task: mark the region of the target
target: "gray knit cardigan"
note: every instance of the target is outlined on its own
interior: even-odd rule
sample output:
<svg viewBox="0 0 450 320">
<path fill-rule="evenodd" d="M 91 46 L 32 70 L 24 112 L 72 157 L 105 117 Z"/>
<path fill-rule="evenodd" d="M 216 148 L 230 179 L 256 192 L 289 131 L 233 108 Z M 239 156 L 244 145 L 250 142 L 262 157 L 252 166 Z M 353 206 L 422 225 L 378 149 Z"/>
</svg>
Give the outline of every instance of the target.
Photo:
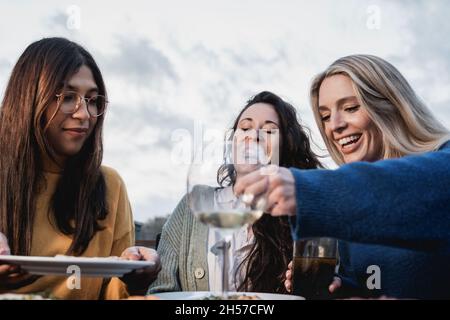
<svg viewBox="0 0 450 320">
<path fill-rule="evenodd" d="M 207 254 L 208 228 L 194 217 L 188 205 L 188 197 L 185 195 L 179 203 L 163 227 L 160 242 L 157 250 L 161 260 L 161 264 L 162 268 L 157 278 L 149 287 L 148 294 L 171 291 L 208 291 L 209 288 Z M 205 201 L 214 201 L 214 188 L 207 186 L 196 186 L 192 192 L 195 198 Z"/>
</svg>

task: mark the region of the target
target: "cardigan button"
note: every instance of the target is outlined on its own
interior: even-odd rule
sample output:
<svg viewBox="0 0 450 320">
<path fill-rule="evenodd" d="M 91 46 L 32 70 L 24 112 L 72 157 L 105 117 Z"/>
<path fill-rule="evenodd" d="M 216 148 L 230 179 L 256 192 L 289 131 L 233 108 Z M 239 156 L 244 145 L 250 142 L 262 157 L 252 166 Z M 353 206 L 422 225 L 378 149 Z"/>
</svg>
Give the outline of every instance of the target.
<svg viewBox="0 0 450 320">
<path fill-rule="evenodd" d="M 204 269 L 199 267 L 195 269 L 194 274 L 195 278 L 200 279 L 204 277 L 205 273 Z"/>
</svg>

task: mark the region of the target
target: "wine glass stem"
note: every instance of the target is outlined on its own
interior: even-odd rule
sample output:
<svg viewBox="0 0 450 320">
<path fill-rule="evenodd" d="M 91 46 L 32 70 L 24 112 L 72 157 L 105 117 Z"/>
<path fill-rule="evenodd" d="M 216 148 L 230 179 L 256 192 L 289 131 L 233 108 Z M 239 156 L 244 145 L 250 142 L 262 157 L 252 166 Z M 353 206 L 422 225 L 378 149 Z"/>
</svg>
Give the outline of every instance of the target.
<svg viewBox="0 0 450 320">
<path fill-rule="evenodd" d="M 228 241 L 224 241 L 223 245 L 222 246 L 222 297 L 225 299 L 229 298 L 228 297 L 228 271 L 227 264 L 228 256 L 227 258 Z"/>
</svg>

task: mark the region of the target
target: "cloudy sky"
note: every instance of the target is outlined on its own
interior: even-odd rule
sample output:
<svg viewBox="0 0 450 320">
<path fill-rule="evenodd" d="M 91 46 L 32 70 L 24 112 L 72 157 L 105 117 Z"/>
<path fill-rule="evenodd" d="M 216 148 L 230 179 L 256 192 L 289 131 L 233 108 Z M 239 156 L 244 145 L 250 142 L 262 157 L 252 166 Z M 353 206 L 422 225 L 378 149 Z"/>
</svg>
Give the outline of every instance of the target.
<svg viewBox="0 0 450 320">
<path fill-rule="evenodd" d="M 339 57 L 350 54 L 365 53 L 379 55 L 396 65 L 443 123 L 450 128 L 450 24 L 448 20 L 450 0 L 371 0 L 327 0 L 309 1 L 255 0 L 127 1 L 13 1 L 0 0 L 0 94 L 2 98 L 12 67 L 28 44 L 43 37 L 62 36 L 80 43 L 94 55 L 104 75 L 111 101 L 105 126 L 105 164 L 116 168 L 126 182 L 136 219 L 142 221 L 155 216 L 169 214 L 185 192 L 187 166 L 174 157 L 174 149 L 180 145 L 176 132 L 193 132 L 195 123 L 201 123 L 205 129 L 227 129 L 248 98 L 260 91 L 269 89 L 296 105 L 302 123 L 312 129 L 313 138 L 319 147 L 323 146 L 308 106 L 308 86 L 313 76 Z M 181 144 L 189 148 L 189 140 Z"/>
</svg>

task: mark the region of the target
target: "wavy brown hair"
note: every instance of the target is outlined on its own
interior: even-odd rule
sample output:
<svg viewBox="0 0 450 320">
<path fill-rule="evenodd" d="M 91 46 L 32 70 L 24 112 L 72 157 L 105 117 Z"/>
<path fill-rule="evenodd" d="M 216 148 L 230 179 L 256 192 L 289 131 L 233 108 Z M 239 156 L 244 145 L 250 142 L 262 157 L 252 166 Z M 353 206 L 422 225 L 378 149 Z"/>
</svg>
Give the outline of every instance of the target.
<svg viewBox="0 0 450 320">
<path fill-rule="evenodd" d="M 241 291 L 287 293 L 284 286 L 285 274 L 288 264 L 292 259 L 293 249 L 289 223 L 286 217 L 274 217 L 265 213 L 258 221 L 253 224 L 252 229 L 255 239 L 248 255 L 241 263 L 234 276 L 236 277 L 240 270 L 244 270 L 244 280 L 237 289 Z M 279 127 L 281 139 L 279 165 L 285 167 L 294 167 L 304 169 L 313 169 L 322 167 L 311 148 L 307 130 L 300 125 L 295 108 L 278 96 L 265 90 L 251 98 L 241 111 L 233 124 L 232 132 L 236 131 L 241 116 L 248 108 L 257 103 L 266 103 L 273 107 L 279 118 Z M 232 164 L 224 164 L 218 169 L 217 180 L 222 187 L 233 185 L 236 179 L 236 170 Z M 234 139 L 231 135 L 228 140 Z"/>
<path fill-rule="evenodd" d="M 7 86 L 0 110 L 0 231 L 7 236 L 12 254 L 30 255 L 37 195 L 45 188 L 45 180 L 43 174 L 43 156 L 55 159 L 55 154 L 45 135 L 44 128 L 48 120 L 45 116 L 45 111 L 56 99 L 55 95 L 63 89 L 69 79 L 84 65 L 90 68 L 100 94 L 106 96 L 106 90 L 100 70 L 91 55 L 78 44 L 62 38 L 47 38 L 33 43 L 27 47 L 14 67 Z M 98 222 L 106 217 L 105 194 L 105 181 L 100 169 L 103 154 L 102 139 L 103 116 L 100 116 L 94 129 L 79 153 L 69 159 L 66 163 L 52 199 L 53 217 L 58 229 L 64 234 L 71 235 L 73 240 L 68 252 L 72 254 L 82 254 L 97 231 L 103 229 Z"/>
</svg>

